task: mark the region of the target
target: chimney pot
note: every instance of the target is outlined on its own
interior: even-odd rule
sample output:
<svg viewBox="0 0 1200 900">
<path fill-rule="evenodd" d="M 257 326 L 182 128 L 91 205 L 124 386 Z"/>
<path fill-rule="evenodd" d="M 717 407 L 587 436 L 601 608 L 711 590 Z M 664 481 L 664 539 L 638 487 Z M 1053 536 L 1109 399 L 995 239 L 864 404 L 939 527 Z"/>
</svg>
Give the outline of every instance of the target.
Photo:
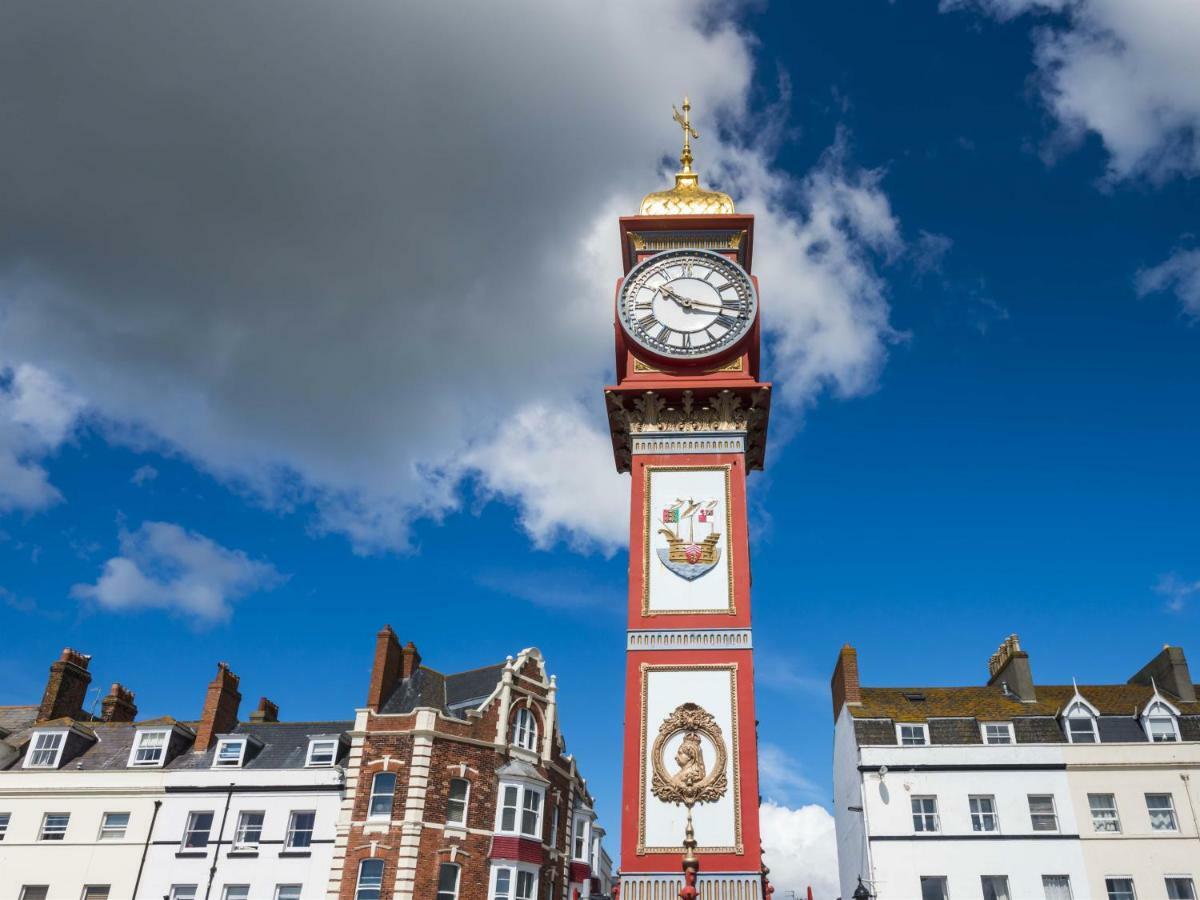
<svg viewBox="0 0 1200 900">
<path fill-rule="evenodd" d="M 107 722 L 119 722 L 130 723 L 136 720 L 137 714 L 137 707 L 134 702 L 135 696 L 133 692 L 128 690 L 118 683 L 112 683 L 109 694 L 101 701 L 101 720 Z"/>
<path fill-rule="evenodd" d="M 265 697 L 261 697 L 257 709 L 250 714 L 249 721 L 257 723 L 274 723 L 278 722 L 278 714 L 279 710 L 278 706 Z"/>
<path fill-rule="evenodd" d="M 833 715 L 836 722 L 844 705 L 861 705 L 862 700 L 856 649 L 846 642 L 840 651 L 831 680 L 831 690 L 833 705 Z"/>
<path fill-rule="evenodd" d="M 377 713 L 383 704 L 392 693 L 401 675 L 401 648 L 398 640 L 390 625 L 386 625 L 377 634 L 370 686 L 366 705 Z"/>
<path fill-rule="evenodd" d="M 45 689 L 36 720 L 42 722 L 62 717 L 81 718 L 88 688 L 92 677 L 88 670 L 91 657 L 70 648 L 64 648 L 59 659 L 51 664 Z"/>
<path fill-rule="evenodd" d="M 420 655 L 414 643 L 410 641 L 406 645 L 402 651 L 401 678 L 406 679 L 411 677 L 420 665 L 421 659 Z"/>
<path fill-rule="evenodd" d="M 1035 702 L 1036 694 L 1029 659 L 1029 654 L 1021 649 L 1018 636 L 1012 633 L 1004 641 L 990 659 L 988 666 L 990 675 L 987 686 L 1000 684 L 1002 692 L 1023 702 Z"/>
<path fill-rule="evenodd" d="M 226 663 L 220 661 L 217 666 L 217 673 L 208 686 L 205 703 L 194 746 L 196 751 L 205 751 L 213 744 L 217 735 L 231 732 L 238 724 L 238 712 L 241 696 L 238 690 L 240 679 L 231 671 Z"/>
</svg>

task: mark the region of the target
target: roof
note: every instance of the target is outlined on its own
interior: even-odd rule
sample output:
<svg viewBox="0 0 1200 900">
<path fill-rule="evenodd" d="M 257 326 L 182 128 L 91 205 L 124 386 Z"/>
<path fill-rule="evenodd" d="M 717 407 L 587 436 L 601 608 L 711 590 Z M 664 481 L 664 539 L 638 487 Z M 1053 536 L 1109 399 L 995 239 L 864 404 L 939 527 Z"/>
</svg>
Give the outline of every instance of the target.
<svg viewBox="0 0 1200 900">
<path fill-rule="evenodd" d="M 1035 685 L 1036 702 L 1026 703 L 1005 694 L 998 684 L 989 686 L 896 688 L 861 688 L 862 705 L 846 705 L 855 719 L 878 718 L 916 722 L 936 718 L 973 718 L 985 721 L 1000 721 L 1033 716 L 1055 717 L 1060 714 L 1076 693 L 1075 685 Z M 1154 694 L 1153 686 L 1140 684 L 1119 684 L 1115 685 L 1080 685 L 1077 691 L 1104 716 L 1138 716 Z M 1160 687 L 1159 692 L 1185 715 L 1200 715 L 1200 702 L 1184 702 Z"/>
<path fill-rule="evenodd" d="M 0 731 L 11 734 L 22 731 L 32 726 L 36 718 L 39 707 L 35 705 L 28 706 L 0 706 Z"/>
<path fill-rule="evenodd" d="M 380 713 L 399 714 L 409 713 L 419 707 L 436 709 L 447 715 L 455 715 L 463 709 L 476 706 L 490 695 L 499 681 L 504 670 L 504 662 L 463 672 L 445 675 L 422 665 L 409 677 L 398 682 L 392 693 L 381 706 Z"/>
</svg>

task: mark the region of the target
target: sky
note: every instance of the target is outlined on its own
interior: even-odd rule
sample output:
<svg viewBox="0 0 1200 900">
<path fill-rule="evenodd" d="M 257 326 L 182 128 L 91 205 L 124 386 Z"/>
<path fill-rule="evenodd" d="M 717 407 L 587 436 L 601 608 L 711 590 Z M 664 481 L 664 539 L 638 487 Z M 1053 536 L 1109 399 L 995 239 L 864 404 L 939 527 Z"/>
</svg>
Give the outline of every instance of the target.
<svg viewBox="0 0 1200 900">
<path fill-rule="evenodd" d="M 348 718 L 367 692 L 374 632 L 388 622 L 439 671 L 468 669 L 538 645 L 559 680 L 562 721 L 617 854 L 628 477 L 614 473 L 601 397 L 611 373 L 612 284 L 620 273 L 617 218 L 670 179 L 677 140 L 669 106 L 690 94 L 702 176 L 755 216 L 767 374 L 776 386 L 766 470 L 750 479 L 757 679 L 767 854 L 778 888 L 835 896 L 828 675 L 844 641 L 858 647 L 864 684 L 981 684 L 997 644 L 1018 632 L 1040 682 L 1124 681 L 1167 642 L 1190 647 L 1200 633 L 1200 236 L 1200 8 L 1188 0 L 863 0 L 816 4 L 691 1 L 478 5 L 467 18 L 444 4 L 282 2 L 177 7 L 134 0 L 94 7 L 44 0 L 10 9 L 0 46 L 0 452 L 0 704 L 37 702 L 49 664 L 65 645 L 93 654 L 94 685 L 123 682 L 145 715 L 197 716 L 218 659 L 241 675 L 245 709 L 265 694 L 291 719 Z"/>
</svg>

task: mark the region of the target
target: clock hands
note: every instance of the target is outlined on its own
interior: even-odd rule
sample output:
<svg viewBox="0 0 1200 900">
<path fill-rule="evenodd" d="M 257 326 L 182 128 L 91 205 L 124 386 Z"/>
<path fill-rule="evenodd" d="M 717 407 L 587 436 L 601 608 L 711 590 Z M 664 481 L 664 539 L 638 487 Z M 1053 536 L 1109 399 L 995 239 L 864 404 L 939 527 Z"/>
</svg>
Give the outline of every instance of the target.
<svg viewBox="0 0 1200 900">
<path fill-rule="evenodd" d="M 696 300 L 682 296 L 666 285 L 659 286 L 658 290 L 678 303 L 682 308 L 687 309 L 695 308 L 709 309 L 717 311 L 724 311 L 725 307 L 718 305 Z"/>
</svg>

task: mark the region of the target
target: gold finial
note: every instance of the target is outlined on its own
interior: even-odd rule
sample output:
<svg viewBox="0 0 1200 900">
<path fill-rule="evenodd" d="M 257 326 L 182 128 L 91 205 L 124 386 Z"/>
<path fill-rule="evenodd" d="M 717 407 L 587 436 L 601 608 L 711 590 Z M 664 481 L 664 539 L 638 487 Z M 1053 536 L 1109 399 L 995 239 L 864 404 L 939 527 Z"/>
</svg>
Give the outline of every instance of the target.
<svg viewBox="0 0 1200 900">
<path fill-rule="evenodd" d="M 734 213 L 734 203 L 728 194 L 700 189 L 698 175 L 692 170 L 693 158 L 690 144 L 691 140 L 698 140 L 700 136 L 690 122 L 690 99 L 685 95 L 681 111 L 672 104 L 673 119 L 683 130 L 683 148 L 680 158 L 681 170 L 675 175 L 675 187 L 669 190 L 652 192 L 643 199 L 640 209 L 640 215 L 705 215 Z"/>
<path fill-rule="evenodd" d="M 689 98 L 685 95 L 682 107 L 682 115 L 672 104 L 673 118 L 682 128 L 684 137 L 683 149 L 680 158 L 682 172 L 688 173 L 692 171 L 691 166 L 693 159 L 690 147 L 690 139 L 698 140 L 700 136 L 690 123 L 690 112 L 691 106 Z"/>
</svg>

